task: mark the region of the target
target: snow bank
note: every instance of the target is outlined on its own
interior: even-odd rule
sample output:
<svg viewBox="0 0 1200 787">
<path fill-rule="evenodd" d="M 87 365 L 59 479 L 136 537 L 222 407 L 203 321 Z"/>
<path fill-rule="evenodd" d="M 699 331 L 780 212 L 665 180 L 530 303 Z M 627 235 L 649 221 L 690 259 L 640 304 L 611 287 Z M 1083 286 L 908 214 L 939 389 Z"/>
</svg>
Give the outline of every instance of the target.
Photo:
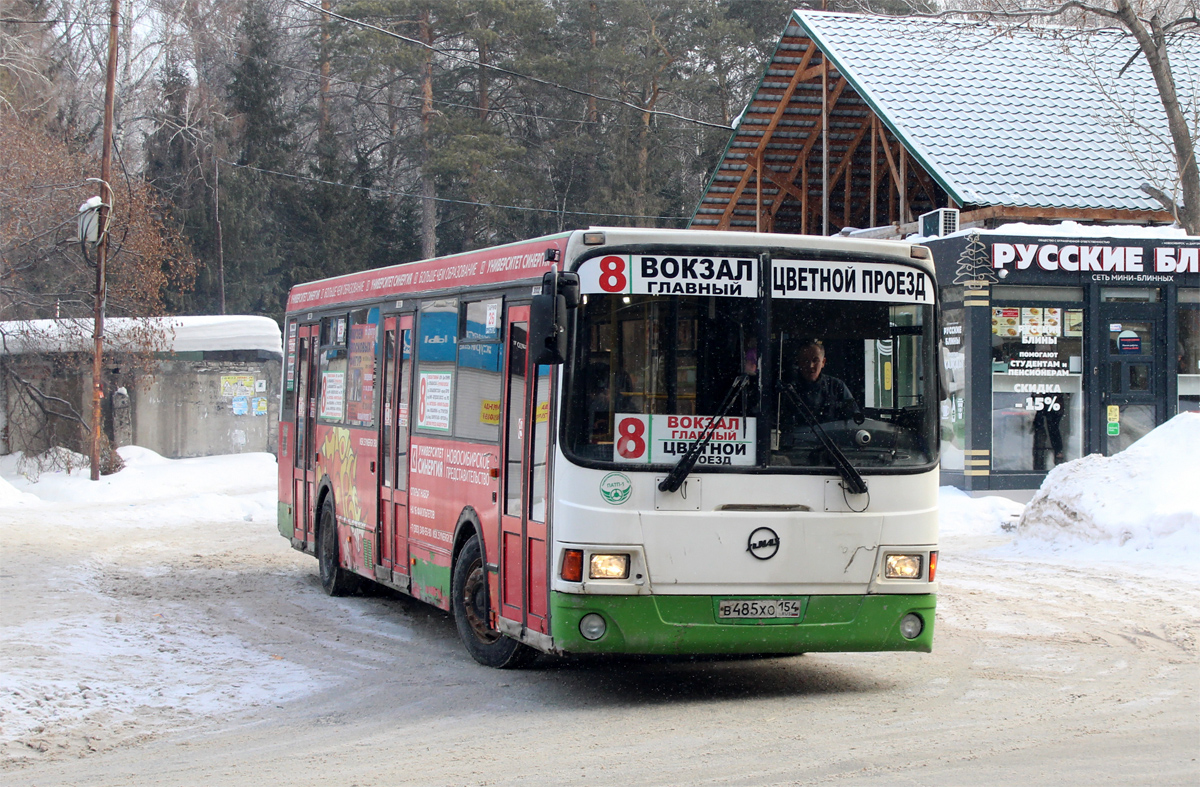
<svg viewBox="0 0 1200 787">
<path fill-rule="evenodd" d="M 939 537 L 945 539 L 999 534 L 1006 528 L 1010 528 L 1020 515 L 1023 508 L 1021 504 L 1007 498 L 992 495 L 975 498 L 961 490 L 950 486 L 940 488 L 939 501 Z"/>
<path fill-rule="evenodd" d="M 29 493 L 20 491 L 5 479 L 0 476 L 0 508 L 5 508 L 35 503 L 39 502 L 37 496 Z"/>
<path fill-rule="evenodd" d="M 1048 474 L 1037 494 L 1027 505 L 1017 527 L 1019 544 L 1065 546 L 1099 545 L 1137 551 L 1151 549 L 1175 554 L 1200 553 L 1200 450 L 1200 413 L 1183 413 L 1159 427 L 1120 454 L 1110 457 L 1093 454 L 1058 466 Z"/>
<path fill-rule="evenodd" d="M 140 446 L 128 446 L 117 449 L 126 466 L 118 472 L 91 482 L 85 458 L 79 456 L 79 470 L 43 472 L 35 481 L 19 473 L 19 455 L 0 457 L 0 510 L 26 503 L 85 505 L 104 505 L 119 504 L 119 508 L 95 519 L 94 526 L 147 526 L 154 527 L 193 523 L 204 518 L 242 519 L 248 521 L 274 521 L 277 470 L 274 456 L 265 452 L 171 460 Z"/>
</svg>

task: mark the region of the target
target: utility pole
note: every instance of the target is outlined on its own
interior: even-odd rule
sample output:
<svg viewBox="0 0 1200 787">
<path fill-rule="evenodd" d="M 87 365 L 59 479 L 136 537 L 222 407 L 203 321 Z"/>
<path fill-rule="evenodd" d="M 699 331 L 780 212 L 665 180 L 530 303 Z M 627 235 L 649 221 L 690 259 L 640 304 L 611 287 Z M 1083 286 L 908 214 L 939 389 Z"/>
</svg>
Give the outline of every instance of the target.
<svg viewBox="0 0 1200 787">
<path fill-rule="evenodd" d="M 91 480 L 96 481 L 100 479 L 101 423 L 101 410 L 103 397 L 102 376 L 103 343 L 106 294 L 106 268 L 108 252 L 109 224 L 114 193 L 111 187 L 115 89 L 118 47 L 119 0 L 111 0 L 110 21 L 101 167 L 101 188 L 103 192 L 98 216 L 99 234 L 97 249 L 96 284 L 94 311 L 94 352 L 92 374 L 91 444 L 90 448 Z"/>
</svg>

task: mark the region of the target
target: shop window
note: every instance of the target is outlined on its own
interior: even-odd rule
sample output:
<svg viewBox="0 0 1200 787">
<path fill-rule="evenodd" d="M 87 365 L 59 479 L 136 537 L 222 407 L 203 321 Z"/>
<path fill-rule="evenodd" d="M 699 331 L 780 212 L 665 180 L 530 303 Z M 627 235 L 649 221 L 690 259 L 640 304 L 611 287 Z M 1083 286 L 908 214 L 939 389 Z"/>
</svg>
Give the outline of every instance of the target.
<svg viewBox="0 0 1200 787">
<path fill-rule="evenodd" d="M 502 384 L 503 346 L 500 341 L 502 320 L 502 297 L 463 304 L 457 356 L 454 432 L 456 436 L 473 440 L 495 441 L 499 440 Z"/>
<path fill-rule="evenodd" d="M 345 315 L 323 318 L 321 322 L 319 358 L 319 377 L 320 393 L 318 405 L 318 419 L 328 422 L 341 422 L 345 414 L 346 389 L 348 321 Z"/>
<path fill-rule="evenodd" d="M 1045 472 L 1057 464 L 1082 456 L 1083 420 L 1082 378 L 1083 372 L 1084 311 L 1072 297 L 1078 288 L 1063 288 L 1065 297 L 1055 305 L 1046 300 L 994 304 L 991 317 L 992 349 L 992 472 Z M 1043 291 L 1056 288 L 1037 288 Z"/>
<path fill-rule="evenodd" d="M 1101 289 L 1101 300 L 1106 303 L 1156 303 L 1161 301 L 1161 288 L 1115 287 L 1106 287 Z"/>
<path fill-rule="evenodd" d="M 1131 322 L 1111 323 L 1109 333 L 1109 355 L 1134 355 L 1149 354 L 1154 344 L 1154 337 L 1153 324 L 1146 322 Z M 1121 387 L 1115 387 L 1113 391 L 1121 391 Z"/>
<path fill-rule="evenodd" d="M 1175 350 L 1176 369 L 1178 374 L 1178 412 L 1200 411 L 1200 288 L 1179 288 L 1177 298 L 1177 324 L 1178 328 L 1177 343 Z"/>
<path fill-rule="evenodd" d="M 996 301 L 1028 301 L 1068 303 L 1081 303 L 1084 299 L 1084 287 L 1076 287 L 1031 286 L 1013 285 L 997 285 L 991 287 L 991 300 Z"/>
</svg>

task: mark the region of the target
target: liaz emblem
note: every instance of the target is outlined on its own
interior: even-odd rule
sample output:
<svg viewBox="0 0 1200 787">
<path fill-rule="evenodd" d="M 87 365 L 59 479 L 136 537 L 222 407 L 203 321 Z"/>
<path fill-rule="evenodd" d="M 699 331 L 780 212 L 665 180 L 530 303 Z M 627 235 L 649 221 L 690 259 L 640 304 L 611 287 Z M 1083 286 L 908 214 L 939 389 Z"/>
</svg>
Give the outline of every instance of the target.
<svg viewBox="0 0 1200 787">
<path fill-rule="evenodd" d="M 621 505 L 629 498 L 632 488 L 632 483 L 629 477 L 622 473 L 613 472 L 607 475 L 600 481 L 599 490 L 606 502 L 612 505 Z"/>
<path fill-rule="evenodd" d="M 778 551 L 780 543 L 779 537 L 773 529 L 766 527 L 761 527 L 752 531 L 748 539 L 747 551 L 756 559 L 765 560 L 772 558 Z"/>
</svg>

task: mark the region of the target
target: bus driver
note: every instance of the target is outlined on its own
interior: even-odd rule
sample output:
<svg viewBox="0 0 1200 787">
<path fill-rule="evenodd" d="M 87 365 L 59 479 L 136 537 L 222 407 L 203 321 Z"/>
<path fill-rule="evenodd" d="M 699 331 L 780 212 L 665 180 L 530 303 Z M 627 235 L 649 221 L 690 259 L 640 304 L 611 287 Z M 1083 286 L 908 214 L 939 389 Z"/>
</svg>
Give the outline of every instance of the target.
<svg viewBox="0 0 1200 787">
<path fill-rule="evenodd" d="M 848 386 L 840 378 L 822 374 L 826 361 L 825 349 L 822 340 L 813 338 L 800 345 L 797 355 L 798 380 L 794 391 L 813 413 L 817 420 L 823 422 L 847 418 L 856 412 L 857 408 Z"/>
</svg>

